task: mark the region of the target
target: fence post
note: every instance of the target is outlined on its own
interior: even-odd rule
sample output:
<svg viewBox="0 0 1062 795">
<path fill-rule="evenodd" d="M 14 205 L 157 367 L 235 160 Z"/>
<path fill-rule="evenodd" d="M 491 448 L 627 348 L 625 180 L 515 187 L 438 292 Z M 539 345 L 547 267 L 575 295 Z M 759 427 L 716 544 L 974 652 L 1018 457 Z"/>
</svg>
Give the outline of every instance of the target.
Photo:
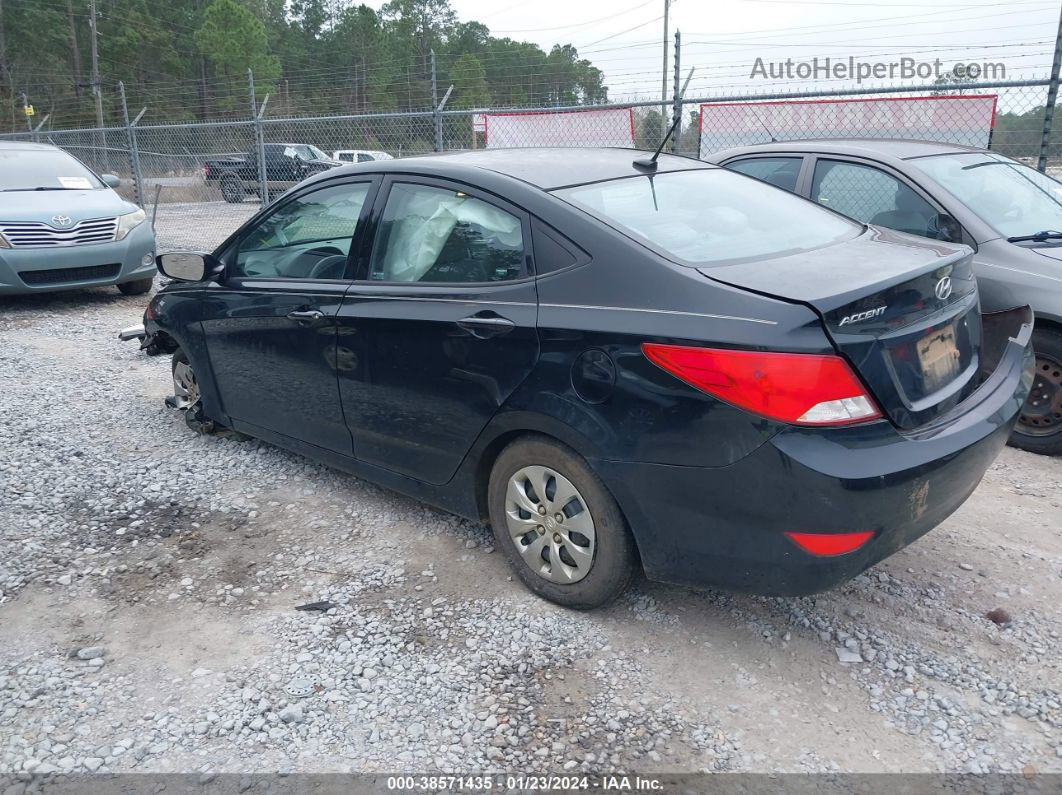
<svg viewBox="0 0 1062 795">
<path fill-rule="evenodd" d="M 255 145 L 257 154 L 259 190 L 261 205 L 265 207 L 269 202 L 269 193 L 265 155 L 265 144 L 261 118 L 258 111 L 252 70 L 248 69 L 248 78 L 252 119 L 254 127 Z"/>
<path fill-rule="evenodd" d="M 672 123 L 679 119 L 678 125 L 670 143 L 670 150 L 673 154 L 679 152 L 682 129 L 681 121 L 683 109 L 681 83 L 681 64 L 680 60 L 681 42 L 681 32 L 676 30 L 674 48 L 674 63 L 673 110 Z"/>
<path fill-rule="evenodd" d="M 1062 13 L 1060 13 L 1059 25 L 1057 30 L 1053 61 L 1045 112 L 1037 167 L 1040 172 L 1045 173 L 1046 169 L 1049 143 L 1055 106 L 1058 92 L 1060 66 L 1062 66 Z"/>
<path fill-rule="evenodd" d="M 436 57 L 434 50 L 430 50 L 431 84 L 433 116 L 434 138 L 434 151 L 438 152 L 442 150 L 442 118 L 438 101 Z"/>
<path fill-rule="evenodd" d="M 135 203 L 142 207 L 144 206 L 144 194 L 142 176 L 140 167 L 135 122 L 131 122 L 129 117 L 126 94 L 123 81 L 119 81 L 119 89 L 124 125 L 126 130 L 130 164 L 134 182 Z M 136 120 L 137 122 L 143 114 L 143 110 Z"/>
</svg>

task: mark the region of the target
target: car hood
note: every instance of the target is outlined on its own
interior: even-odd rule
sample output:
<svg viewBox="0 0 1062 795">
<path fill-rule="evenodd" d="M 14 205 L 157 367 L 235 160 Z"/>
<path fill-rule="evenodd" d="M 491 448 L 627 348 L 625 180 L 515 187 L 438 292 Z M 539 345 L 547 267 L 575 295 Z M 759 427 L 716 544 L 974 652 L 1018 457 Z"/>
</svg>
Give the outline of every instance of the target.
<svg viewBox="0 0 1062 795">
<path fill-rule="evenodd" d="M 1048 259 L 1058 262 L 1062 262 L 1062 245 L 1051 245 L 1047 246 L 1043 246 L 1027 247 L 1032 251 Z M 1057 272 L 1051 275 L 1062 277 L 1062 265 L 1059 265 Z"/>
<path fill-rule="evenodd" d="M 96 190 L 16 191 L 0 193 L 0 222 L 41 222 L 56 226 L 52 221 L 53 217 L 59 215 L 70 219 L 70 226 L 78 221 L 117 216 L 135 211 L 136 206 L 124 200 L 111 189 Z"/>
</svg>

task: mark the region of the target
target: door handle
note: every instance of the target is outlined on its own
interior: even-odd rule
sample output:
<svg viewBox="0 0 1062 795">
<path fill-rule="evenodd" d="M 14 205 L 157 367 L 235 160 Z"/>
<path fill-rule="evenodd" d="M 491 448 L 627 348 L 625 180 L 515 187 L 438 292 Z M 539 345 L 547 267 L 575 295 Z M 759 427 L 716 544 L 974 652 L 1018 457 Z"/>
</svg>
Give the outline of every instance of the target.
<svg viewBox="0 0 1062 795">
<path fill-rule="evenodd" d="M 287 318 L 295 321 L 301 324 L 311 324 L 321 320 L 326 316 L 318 310 L 295 310 L 287 313 Z"/>
<path fill-rule="evenodd" d="M 478 338 L 483 339 L 511 332 L 516 326 L 515 322 L 500 316 L 471 316 L 456 321 L 458 326 Z"/>
</svg>

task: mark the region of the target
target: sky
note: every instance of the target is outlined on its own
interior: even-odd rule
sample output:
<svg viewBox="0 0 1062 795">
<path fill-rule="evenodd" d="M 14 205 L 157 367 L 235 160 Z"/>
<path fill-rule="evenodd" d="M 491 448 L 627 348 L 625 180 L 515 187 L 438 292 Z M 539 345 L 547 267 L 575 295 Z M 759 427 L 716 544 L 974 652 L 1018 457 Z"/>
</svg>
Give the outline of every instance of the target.
<svg viewBox="0 0 1062 795">
<path fill-rule="evenodd" d="M 858 1 L 830 0 L 670 0 L 670 30 L 682 30 L 683 80 L 690 67 L 697 67 L 686 97 L 693 98 L 738 93 L 852 87 L 855 79 L 812 80 L 749 78 L 758 57 L 767 72 L 772 62 L 821 59 L 893 62 L 905 57 L 928 62 L 939 59 L 945 72 L 956 62 L 1003 63 L 1007 80 L 1048 76 L 1062 0 L 1017 0 L 1007 3 L 966 0 L 947 0 L 934 4 L 897 0 Z M 482 21 L 494 35 L 534 41 L 547 51 L 554 44 L 572 44 L 604 72 L 612 101 L 652 100 L 661 95 L 664 0 L 468 0 L 450 0 L 460 19 Z M 865 80 L 864 86 L 928 82 L 897 79 Z"/>
</svg>

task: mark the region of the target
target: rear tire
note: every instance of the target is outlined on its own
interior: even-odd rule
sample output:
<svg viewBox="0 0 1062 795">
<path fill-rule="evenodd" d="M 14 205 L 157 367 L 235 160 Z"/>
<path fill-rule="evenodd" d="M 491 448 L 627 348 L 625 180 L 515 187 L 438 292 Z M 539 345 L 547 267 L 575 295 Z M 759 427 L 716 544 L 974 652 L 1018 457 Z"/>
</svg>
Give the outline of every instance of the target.
<svg viewBox="0 0 1062 795">
<path fill-rule="evenodd" d="M 512 443 L 501 452 L 493 466 L 488 487 L 489 513 L 495 540 L 524 584 L 537 595 L 566 607 L 587 610 L 608 604 L 627 588 L 634 572 L 637 559 L 634 543 L 618 504 L 584 459 L 565 446 L 543 436 L 527 436 Z"/>
<path fill-rule="evenodd" d="M 1033 453 L 1047 455 L 1062 455 L 1062 332 L 1053 328 L 1039 328 L 1034 330 L 1033 343 L 1036 359 L 1033 388 L 1008 443 L 1014 446 Z"/>
<path fill-rule="evenodd" d="M 117 285 L 120 292 L 125 295 L 139 295 L 144 294 L 150 291 L 154 283 L 154 277 L 123 283 Z"/>
<path fill-rule="evenodd" d="M 244 201 L 245 191 L 243 184 L 239 178 L 232 175 L 228 175 L 221 178 L 219 185 L 223 199 L 228 203 L 241 203 Z"/>
</svg>

